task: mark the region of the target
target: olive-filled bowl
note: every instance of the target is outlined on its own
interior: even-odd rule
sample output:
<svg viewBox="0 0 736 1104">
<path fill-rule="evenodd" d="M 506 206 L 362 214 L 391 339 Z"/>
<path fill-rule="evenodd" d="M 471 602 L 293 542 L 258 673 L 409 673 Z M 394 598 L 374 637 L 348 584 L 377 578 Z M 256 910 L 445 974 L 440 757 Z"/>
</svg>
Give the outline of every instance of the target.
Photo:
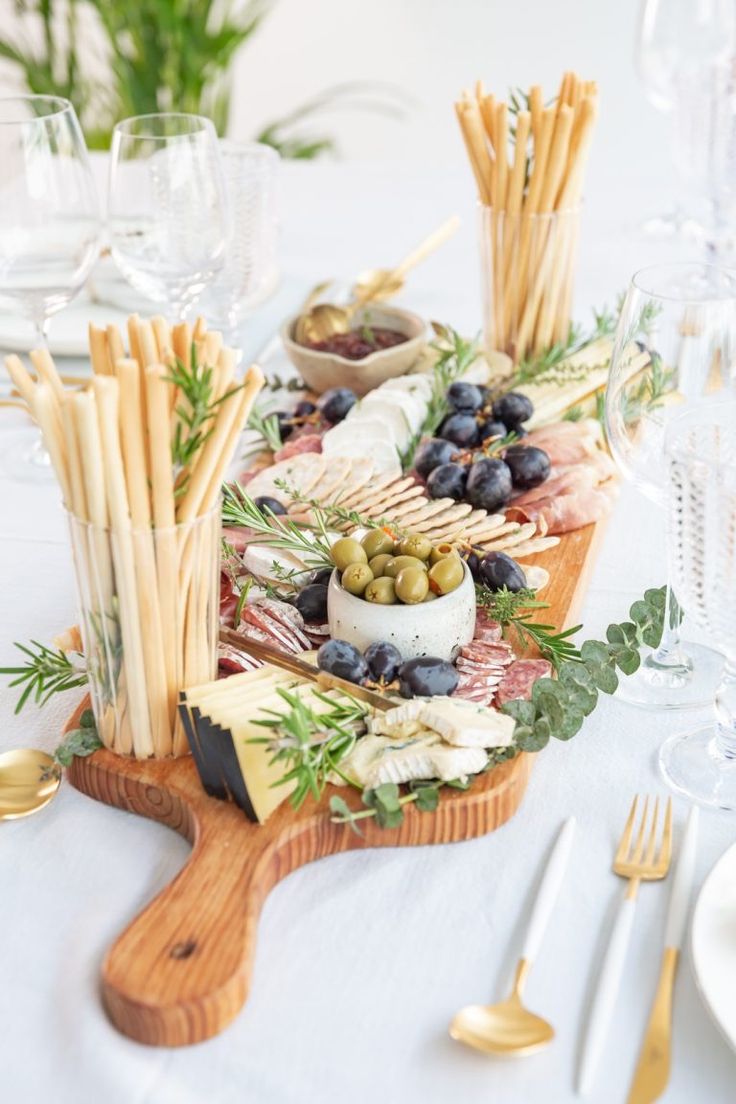
<svg viewBox="0 0 736 1104">
<path fill-rule="evenodd" d="M 334 353 L 312 349 L 297 342 L 294 338 L 294 329 L 298 316 L 291 318 L 282 326 L 281 335 L 285 350 L 290 360 L 300 373 L 310 390 L 320 394 L 333 387 L 348 387 L 361 397 L 388 379 L 405 374 L 417 360 L 425 344 L 426 325 L 423 319 L 412 312 L 384 304 L 372 304 L 356 311 L 350 328 L 359 330 L 362 326 L 391 329 L 406 335 L 407 340 L 400 344 L 376 351 L 356 361 Z"/>
<path fill-rule="evenodd" d="M 339 572 L 334 570 L 328 588 L 328 620 L 331 638 L 349 641 L 362 652 L 373 642 L 388 641 L 396 646 L 405 660 L 427 655 L 449 660 L 459 646 L 469 643 L 474 637 L 476 606 L 474 582 L 467 565 L 463 563 L 463 580 L 455 590 L 432 601 L 413 605 L 399 603 L 388 605 L 369 602 L 348 592 L 341 584 Z"/>
</svg>

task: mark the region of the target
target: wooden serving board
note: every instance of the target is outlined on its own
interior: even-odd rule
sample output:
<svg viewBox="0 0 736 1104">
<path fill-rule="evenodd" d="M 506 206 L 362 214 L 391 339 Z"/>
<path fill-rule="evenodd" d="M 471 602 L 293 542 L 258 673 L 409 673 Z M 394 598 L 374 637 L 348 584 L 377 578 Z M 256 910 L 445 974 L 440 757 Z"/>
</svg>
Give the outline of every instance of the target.
<svg viewBox="0 0 736 1104">
<path fill-rule="evenodd" d="M 99 801 L 167 824 L 190 841 L 193 853 L 179 874 L 118 937 L 102 965 L 102 997 L 111 1020 L 123 1034 L 149 1045 L 178 1046 L 199 1042 L 221 1031 L 239 1012 L 247 996 L 260 910 L 270 888 L 292 871 L 316 859 L 355 848 L 446 843 L 470 839 L 488 833 L 510 819 L 521 802 L 533 764 L 533 756 L 523 753 L 478 779 L 469 791 L 445 791 L 435 813 L 422 813 L 409 804 L 401 827 L 385 831 L 372 820 L 362 821 L 363 836 L 330 821 L 327 802 L 336 791 L 354 806 L 361 804 L 359 796 L 331 786 L 319 804 L 309 799 L 297 813 L 286 803 L 262 826 L 249 822 L 236 805 L 211 798 L 203 791 L 192 759 L 135 761 L 101 750 L 87 758 L 75 758 L 67 774 L 74 787 Z M 558 546 L 526 562 L 537 562 L 552 574 L 543 598 L 551 604 L 544 619 L 561 627 L 575 622 L 600 533 L 600 524 L 566 535 Z M 85 701 L 66 725 L 75 728 Z"/>
</svg>

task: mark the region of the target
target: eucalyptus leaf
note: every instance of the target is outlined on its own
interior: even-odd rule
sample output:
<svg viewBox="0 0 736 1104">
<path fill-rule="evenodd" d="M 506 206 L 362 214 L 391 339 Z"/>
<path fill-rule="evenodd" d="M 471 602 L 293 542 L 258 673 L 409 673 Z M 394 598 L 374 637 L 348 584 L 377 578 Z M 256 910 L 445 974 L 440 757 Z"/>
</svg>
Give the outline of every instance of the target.
<svg viewBox="0 0 736 1104">
<path fill-rule="evenodd" d="M 432 812 L 437 808 L 439 801 L 439 786 L 429 786 L 425 785 L 416 789 L 415 792 L 417 796 L 416 803 L 416 807 L 423 812 Z"/>
</svg>

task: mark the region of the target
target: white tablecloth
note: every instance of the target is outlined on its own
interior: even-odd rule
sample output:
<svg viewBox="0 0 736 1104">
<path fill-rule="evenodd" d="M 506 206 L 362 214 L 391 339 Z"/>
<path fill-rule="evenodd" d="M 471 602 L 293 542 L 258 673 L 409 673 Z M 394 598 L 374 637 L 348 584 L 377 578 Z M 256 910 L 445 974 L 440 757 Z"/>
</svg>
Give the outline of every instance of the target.
<svg viewBox="0 0 736 1104">
<path fill-rule="evenodd" d="M 184 1050 L 146 1048 L 119 1035 L 105 1018 L 98 995 L 99 963 L 118 931 L 173 877 L 187 857 L 187 844 L 168 829 L 93 802 L 64 784 L 57 799 L 37 817 L 0 825 L 0 1072 L 3 1099 L 21 1104 L 201 1104 L 318 1104 L 333 1100 L 481 1104 L 562 1104 L 572 1100 L 575 1060 L 603 933 L 622 888 L 609 871 L 612 849 L 634 791 L 662 791 L 655 753 L 664 735 L 698 716 L 658 716 L 606 699 L 570 744 L 553 744 L 538 758 L 522 808 L 506 826 L 486 838 L 442 847 L 360 852 L 327 859 L 292 874 L 271 893 L 263 912 L 251 992 L 241 1016 L 216 1039 Z M 291 166 L 285 175 L 283 288 L 247 329 L 246 344 L 253 352 L 314 279 L 392 260 L 452 211 L 473 211 L 465 172 L 388 170 L 357 166 Z M 63 517 L 53 489 L 0 477 L 0 664 L 15 661 L 12 640 L 47 640 L 75 619 L 73 585 Z M 461 1005 L 502 995 L 508 983 L 533 893 L 555 831 L 572 812 L 580 822 L 571 869 L 527 990 L 530 1005 L 551 1020 L 558 1034 L 554 1045 L 538 1056 L 508 1063 L 482 1057 L 449 1040 L 448 1020 Z M 603 545 L 583 612 L 589 636 L 624 618 L 632 600 L 664 579 L 660 517 L 649 505 L 625 488 Z M 667 889 L 644 885 L 631 950 L 611 1035 L 592 1098 L 598 1104 L 624 1100 L 657 975 Z M 700 1003 L 687 951 L 677 984 L 673 1074 L 665 1099 L 672 1104 L 733 1101 L 736 1062 Z M 655 178 L 618 180 L 621 215 L 602 202 L 586 211 L 579 288 L 580 315 L 614 297 L 634 268 L 661 254 L 624 233 L 627 214 L 656 196 Z M 473 216 L 455 239 L 413 276 L 404 301 L 422 313 L 473 332 L 479 320 Z M 0 690 L 0 744 L 54 747 L 75 694 L 14 717 L 14 695 L 3 686 Z M 697 883 L 736 836 L 736 816 L 704 812 L 698 856 Z M 21 417 L 1 411 L 0 454 L 29 438 Z M 677 802 L 678 828 L 687 809 Z"/>
</svg>

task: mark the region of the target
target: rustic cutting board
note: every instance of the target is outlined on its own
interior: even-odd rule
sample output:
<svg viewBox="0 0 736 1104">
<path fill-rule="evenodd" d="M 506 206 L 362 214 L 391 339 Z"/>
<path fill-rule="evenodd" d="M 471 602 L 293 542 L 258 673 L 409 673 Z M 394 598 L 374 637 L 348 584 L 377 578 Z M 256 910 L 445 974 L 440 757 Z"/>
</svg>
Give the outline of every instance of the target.
<svg viewBox="0 0 736 1104">
<path fill-rule="evenodd" d="M 237 806 L 208 797 L 202 788 L 191 758 L 165 761 L 135 761 L 102 750 L 87 758 L 75 758 L 67 776 L 77 789 L 102 802 L 167 824 L 190 841 L 193 853 L 180 873 L 121 934 L 109 951 L 102 965 L 102 996 L 110 1018 L 122 1033 L 143 1043 L 166 1046 L 188 1045 L 214 1036 L 236 1017 L 247 996 L 261 907 L 271 888 L 291 871 L 323 856 L 361 847 L 418 845 L 462 841 L 488 833 L 510 819 L 521 802 L 533 764 L 532 755 L 522 754 L 479 779 L 468 792 L 444 792 L 436 813 L 423 813 L 408 805 L 401 828 L 382 830 L 372 820 L 362 821 L 362 838 L 345 825 L 331 824 L 327 807 L 333 786 L 318 805 L 310 800 L 298 812 L 283 804 L 263 827 L 249 822 Z M 533 558 L 552 573 L 544 597 L 551 609 L 543 611 L 544 619 L 561 627 L 575 623 L 602 527 L 591 526 L 565 536 L 557 547 Z M 86 703 L 82 703 L 66 727 L 74 727 Z M 355 806 L 361 801 L 341 788 L 339 793 Z"/>
</svg>

